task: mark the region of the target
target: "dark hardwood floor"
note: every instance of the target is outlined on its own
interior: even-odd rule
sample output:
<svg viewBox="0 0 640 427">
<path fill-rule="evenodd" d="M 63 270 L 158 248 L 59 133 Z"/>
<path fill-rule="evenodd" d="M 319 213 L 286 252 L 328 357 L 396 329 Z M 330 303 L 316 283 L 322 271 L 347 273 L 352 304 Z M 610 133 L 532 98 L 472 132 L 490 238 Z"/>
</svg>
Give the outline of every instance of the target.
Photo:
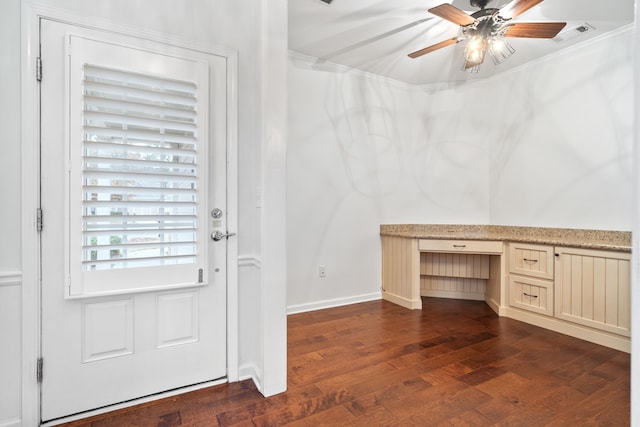
<svg viewBox="0 0 640 427">
<path fill-rule="evenodd" d="M 410 311 L 382 300 L 288 316 L 288 392 L 268 398 L 262 397 L 251 381 L 221 385 L 66 424 L 73 427 L 142 426 L 164 427 L 185 426 L 340 426 L 539 426 L 554 425 L 577 426 L 624 426 L 630 423 L 630 355 L 499 316 L 482 302 L 425 298 L 422 311 Z"/>
</svg>

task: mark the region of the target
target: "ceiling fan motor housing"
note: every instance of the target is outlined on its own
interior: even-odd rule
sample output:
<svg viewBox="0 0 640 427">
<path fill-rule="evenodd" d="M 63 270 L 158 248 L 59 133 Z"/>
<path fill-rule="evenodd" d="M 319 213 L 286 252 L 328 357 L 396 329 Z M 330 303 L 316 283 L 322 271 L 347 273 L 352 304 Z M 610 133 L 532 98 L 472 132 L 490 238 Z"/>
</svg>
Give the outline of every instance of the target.
<svg viewBox="0 0 640 427">
<path fill-rule="evenodd" d="M 478 8 L 484 9 L 489 2 L 491 0 L 470 0 L 470 4 L 475 7 L 480 7 Z"/>
<path fill-rule="evenodd" d="M 487 37 L 498 34 L 501 32 L 504 21 L 498 14 L 500 10 L 491 8 L 489 9 L 483 9 L 474 13 L 471 16 L 476 19 L 473 24 L 466 26 L 462 26 L 463 34 L 473 36 L 475 35 Z"/>
</svg>

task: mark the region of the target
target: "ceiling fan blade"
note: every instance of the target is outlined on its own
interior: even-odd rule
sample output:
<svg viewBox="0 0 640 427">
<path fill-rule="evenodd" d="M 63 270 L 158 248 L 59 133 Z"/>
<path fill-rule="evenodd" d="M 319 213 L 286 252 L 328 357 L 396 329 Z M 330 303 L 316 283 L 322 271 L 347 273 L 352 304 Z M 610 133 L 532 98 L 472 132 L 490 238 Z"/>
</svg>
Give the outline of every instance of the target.
<svg viewBox="0 0 640 427">
<path fill-rule="evenodd" d="M 499 11 L 499 15 L 505 19 L 509 19 L 514 18 L 525 12 L 531 8 L 542 2 L 544 0 L 514 0 Z"/>
<path fill-rule="evenodd" d="M 444 47 L 454 44 L 458 42 L 458 38 L 452 38 L 427 47 L 409 54 L 408 56 L 412 58 L 416 58 Z"/>
<path fill-rule="evenodd" d="M 469 15 L 465 12 L 447 3 L 445 3 L 438 6 L 432 8 L 427 11 L 435 15 L 458 25 L 464 26 L 469 25 L 475 22 L 475 18 Z"/>
<path fill-rule="evenodd" d="M 534 38 L 553 38 L 566 26 L 566 22 L 546 22 L 544 23 L 515 23 L 509 26 L 505 33 L 505 37 Z"/>
</svg>

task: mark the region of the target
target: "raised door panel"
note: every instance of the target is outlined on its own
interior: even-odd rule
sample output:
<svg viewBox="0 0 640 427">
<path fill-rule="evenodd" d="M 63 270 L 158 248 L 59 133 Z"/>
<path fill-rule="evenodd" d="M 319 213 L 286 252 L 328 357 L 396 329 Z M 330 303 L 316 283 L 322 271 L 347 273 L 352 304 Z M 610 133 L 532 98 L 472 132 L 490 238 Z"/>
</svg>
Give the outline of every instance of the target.
<svg viewBox="0 0 640 427">
<path fill-rule="evenodd" d="M 557 318 L 630 337 L 630 254 L 615 252 L 587 250 L 568 248 L 556 248 L 557 255 L 555 277 L 555 314 Z"/>
</svg>

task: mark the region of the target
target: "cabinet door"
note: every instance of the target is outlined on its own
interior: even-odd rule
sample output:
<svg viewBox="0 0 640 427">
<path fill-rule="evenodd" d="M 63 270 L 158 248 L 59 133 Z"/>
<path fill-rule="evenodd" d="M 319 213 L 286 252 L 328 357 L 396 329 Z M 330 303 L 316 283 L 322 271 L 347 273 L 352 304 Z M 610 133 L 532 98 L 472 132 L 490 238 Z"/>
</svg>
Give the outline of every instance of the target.
<svg viewBox="0 0 640 427">
<path fill-rule="evenodd" d="M 544 279 L 553 279 L 554 273 L 553 247 L 542 245 L 526 244 L 509 242 L 509 266 L 510 272 Z"/>
<path fill-rule="evenodd" d="M 625 336 L 630 336 L 630 254 L 626 253 L 565 248 L 557 247 L 556 251 L 555 284 L 555 317 Z"/>
</svg>

